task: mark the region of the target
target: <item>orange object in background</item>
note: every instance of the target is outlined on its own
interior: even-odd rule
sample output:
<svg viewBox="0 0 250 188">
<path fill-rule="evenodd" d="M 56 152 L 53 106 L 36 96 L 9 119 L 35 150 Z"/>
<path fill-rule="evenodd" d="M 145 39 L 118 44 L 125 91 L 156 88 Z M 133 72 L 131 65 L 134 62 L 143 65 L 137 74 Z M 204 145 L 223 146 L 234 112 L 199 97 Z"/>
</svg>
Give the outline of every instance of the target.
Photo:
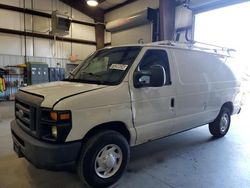
<svg viewBox="0 0 250 188">
<path fill-rule="evenodd" d="M 4 92 L 6 89 L 5 79 L 2 79 L 2 84 Z"/>
</svg>

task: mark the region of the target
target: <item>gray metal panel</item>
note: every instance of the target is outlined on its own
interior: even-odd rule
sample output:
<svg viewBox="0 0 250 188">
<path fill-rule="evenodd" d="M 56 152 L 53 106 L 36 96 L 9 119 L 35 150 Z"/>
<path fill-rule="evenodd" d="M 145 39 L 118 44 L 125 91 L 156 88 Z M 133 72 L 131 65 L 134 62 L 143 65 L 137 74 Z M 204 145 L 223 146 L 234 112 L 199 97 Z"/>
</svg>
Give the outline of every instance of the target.
<svg viewBox="0 0 250 188">
<path fill-rule="evenodd" d="M 28 82 L 28 84 L 32 84 L 44 83 L 49 82 L 48 69 L 48 64 L 36 62 L 28 62 L 27 65 Z"/>
</svg>

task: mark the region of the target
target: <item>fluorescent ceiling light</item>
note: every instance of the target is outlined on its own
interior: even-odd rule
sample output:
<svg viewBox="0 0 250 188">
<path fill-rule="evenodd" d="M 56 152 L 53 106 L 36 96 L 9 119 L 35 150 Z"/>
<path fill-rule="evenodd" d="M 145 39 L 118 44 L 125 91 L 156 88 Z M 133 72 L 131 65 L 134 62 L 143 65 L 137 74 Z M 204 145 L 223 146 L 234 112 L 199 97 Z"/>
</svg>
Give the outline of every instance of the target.
<svg viewBox="0 0 250 188">
<path fill-rule="evenodd" d="M 96 0 L 87 0 L 87 4 L 90 6 L 94 7 L 98 5 L 98 1 Z"/>
</svg>

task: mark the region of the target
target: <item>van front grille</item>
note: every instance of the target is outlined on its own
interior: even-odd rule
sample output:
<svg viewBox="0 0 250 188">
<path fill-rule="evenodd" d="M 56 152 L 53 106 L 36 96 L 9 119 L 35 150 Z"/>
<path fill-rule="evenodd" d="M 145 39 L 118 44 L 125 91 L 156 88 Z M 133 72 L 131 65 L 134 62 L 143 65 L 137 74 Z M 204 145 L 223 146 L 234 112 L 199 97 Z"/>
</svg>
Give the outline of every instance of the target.
<svg viewBox="0 0 250 188">
<path fill-rule="evenodd" d="M 38 117 L 39 115 L 40 105 L 43 100 L 43 98 L 19 91 L 16 95 L 15 100 L 15 114 L 16 120 L 18 125 L 28 133 L 34 136 L 38 137 L 39 135 L 39 128 L 38 130 L 39 124 Z"/>
<path fill-rule="evenodd" d="M 16 101 L 16 106 L 15 111 L 16 119 L 22 122 L 25 126 L 25 127 L 29 128 L 31 127 L 30 124 L 31 124 L 30 119 L 31 116 L 30 111 L 30 106 L 27 105 L 17 100 Z"/>
<path fill-rule="evenodd" d="M 36 115 L 36 112 L 35 107 L 30 106 L 32 105 L 25 104 L 18 100 L 16 100 L 15 111 L 16 119 L 20 121 L 25 127 L 34 131 L 36 130 L 36 127 L 34 119 Z"/>
</svg>

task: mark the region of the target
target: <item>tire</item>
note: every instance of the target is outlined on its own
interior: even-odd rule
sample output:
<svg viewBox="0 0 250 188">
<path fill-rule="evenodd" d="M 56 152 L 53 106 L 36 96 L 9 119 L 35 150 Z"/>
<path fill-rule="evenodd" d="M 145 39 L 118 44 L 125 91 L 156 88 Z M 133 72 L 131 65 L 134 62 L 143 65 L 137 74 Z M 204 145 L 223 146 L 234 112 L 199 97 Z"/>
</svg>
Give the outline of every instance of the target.
<svg viewBox="0 0 250 188">
<path fill-rule="evenodd" d="M 77 165 L 77 171 L 80 178 L 82 182 L 91 186 L 92 187 L 98 187 L 98 188 L 110 186 L 119 180 L 126 168 L 130 157 L 130 148 L 126 139 L 120 133 L 110 130 L 100 132 L 90 138 L 84 146 L 79 158 Z"/>
<path fill-rule="evenodd" d="M 231 116 L 229 109 L 224 107 L 223 106 L 217 118 L 213 122 L 209 124 L 209 130 L 212 135 L 216 138 L 220 138 L 225 136 L 227 133 L 230 127 L 231 119 L 230 114 Z"/>
</svg>

